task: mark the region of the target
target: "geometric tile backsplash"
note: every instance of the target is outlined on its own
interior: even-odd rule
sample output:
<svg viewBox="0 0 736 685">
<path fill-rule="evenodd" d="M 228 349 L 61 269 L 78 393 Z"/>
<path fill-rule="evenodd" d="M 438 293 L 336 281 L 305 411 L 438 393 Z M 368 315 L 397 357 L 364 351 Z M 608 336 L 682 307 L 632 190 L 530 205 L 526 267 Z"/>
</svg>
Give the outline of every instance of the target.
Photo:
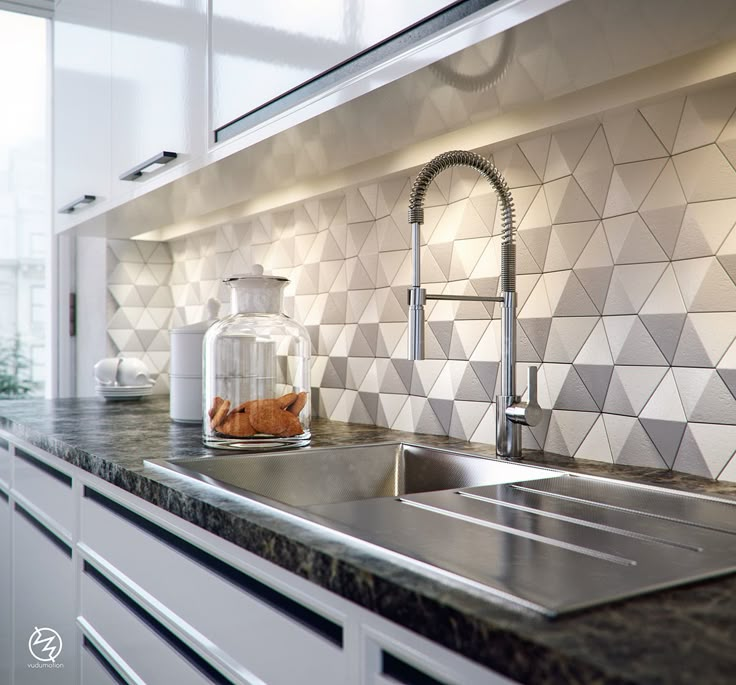
<svg viewBox="0 0 736 685">
<path fill-rule="evenodd" d="M 523 389 L 528 364 L 540 365 L 539 395 L 546 417 L 535 429 L 525 429 L 524 445 L 566 455 L 682 471 L 736 481 L 736 88 L 712 89 L 634 109 L 603 114 L 597 120 L 479 153 L 492 158 L 511 186 L 517 208 L 518 382 Z M 109 252 L 110 349 L 142 355 L 156 371 L 167 372 L 169 327 L 201 320 L 208 297 L 229 298 L 219 279 L 261 262 L 268 272 L 289 277 L 286 311 L 307 326 L 313 345 L 314 410 L 322 416 L 494 443 L 501 324 L 493 304 L 433 302 L 427 307 L 426 361 L 407 362 L 406 288 L 411 278 L 407 200 L 414 170 L 165 244 L 111 240 Z M 500 270 L 500 224 L 494 192 L 474 171 L 454 168 L 439 175 L 427 194 L 422 252 L 422 279 L 429 292 L 490 295 L 497 293 Z"/>
</svg>

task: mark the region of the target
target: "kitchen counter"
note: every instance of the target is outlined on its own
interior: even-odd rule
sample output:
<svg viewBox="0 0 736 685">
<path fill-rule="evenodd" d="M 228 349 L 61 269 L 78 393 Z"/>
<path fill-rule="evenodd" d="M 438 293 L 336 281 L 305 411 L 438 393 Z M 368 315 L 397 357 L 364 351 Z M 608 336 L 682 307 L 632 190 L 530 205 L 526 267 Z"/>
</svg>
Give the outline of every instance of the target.
<svg viewBox="0 0 736 685">
<path fill-rule="evenodd" d="M 151 398 L 140 402 L 104 403 L 94 399 L 0 401 L 0 427 L 11 434 L 361 606 L 522 683 L 639 684 L 732 683 L 736 669 L 736 575 L 596 608 L 552 620 L 498 600 L 494 601 L 463 584 L 421 570 L 391 554 L 382 555 L 361 544 L 345 544 L 345 538 L 312 523 L 263 504 L 238 498 L 144 465 L 143 459 L 204 456 L 219 453 L 201 446 L 199 427 L 170 423 L 168 416 L 168 398 Z M 736 498 L 736 484 L 719 483 L 677 473 L 599 463 L 531 452 L 525 455 L 529 463 L 703 493 Z M 453 447 L 492 456 L 494 448 L 438 436 L 408 434 L 372 426 L 346 424 L 317 419 L 313 423 L 313 446 L 356 444 L 386 440 L 403 440 Z"/>
</svg>

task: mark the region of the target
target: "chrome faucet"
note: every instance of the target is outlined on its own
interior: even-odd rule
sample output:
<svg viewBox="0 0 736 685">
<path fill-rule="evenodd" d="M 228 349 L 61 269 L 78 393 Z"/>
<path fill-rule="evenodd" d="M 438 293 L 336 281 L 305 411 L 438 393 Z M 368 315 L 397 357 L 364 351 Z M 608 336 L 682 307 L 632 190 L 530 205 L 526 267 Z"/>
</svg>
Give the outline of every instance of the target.
<svg viewBox="0 0 736 685">
<path fill-rule="evenodd" d="M 412 256 L 413 270 L 412 285 L 408 290 L 409 312 L 409 345 L 408 360 L 424 360 L 424 306 L 427 300 L 500 302 L 502 309 L 501 394 L 496 397 L 497 424 L 496 439 L 496 452 L 499 457 L 513 459 L 521 458 L 521 425 L 534 426 L 542 419 L 542 411 L 537 401 L 537 367 L 533 366 L 528 368 L 528 402 L 522 402 L 515 389 L 516 335 L 516 249 L 514 233 L 514 204 L 508 184 L 495 166 L 488 160 L 474 153 L 465 151 L 451 151 L 439 155 L 426 164 L 417 176 L 411 191 L 408 216 L 412 229 Z M 424 200 L 429 185 L 441 171 L 456 166 L 468 166 L 477 170 L 489 181 L 501 204 L 502 230 L 501 259 L 501 297 L 440 295 L 428 294 L 421 286 L 420 251 L 420 228 L 424 221 Z"/>
</svg>

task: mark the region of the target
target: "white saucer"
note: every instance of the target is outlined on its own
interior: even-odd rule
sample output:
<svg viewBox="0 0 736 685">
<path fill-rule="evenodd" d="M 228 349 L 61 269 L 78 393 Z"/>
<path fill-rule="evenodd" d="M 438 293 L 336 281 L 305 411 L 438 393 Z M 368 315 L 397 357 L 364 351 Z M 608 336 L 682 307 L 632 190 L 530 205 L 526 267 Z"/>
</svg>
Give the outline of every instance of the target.
<svg viewBox="0 0 736 685">
<path fill-rule="evenodd" d="M 126 386 L 102 386 L 98 385 L 96 388 L 96 394 L 106 400 L 130 400 L 139 399 L 151 395 L 153 391 L 153 384 L 148 385 Z"/>
</svg>

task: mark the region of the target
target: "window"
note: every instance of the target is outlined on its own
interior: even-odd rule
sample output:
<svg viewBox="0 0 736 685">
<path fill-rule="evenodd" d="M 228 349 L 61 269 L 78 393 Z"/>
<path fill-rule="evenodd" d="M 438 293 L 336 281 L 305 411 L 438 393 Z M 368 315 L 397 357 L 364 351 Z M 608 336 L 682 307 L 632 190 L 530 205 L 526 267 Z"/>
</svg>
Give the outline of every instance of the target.
<svg viewBox="0 0 736 685">
<path fill-rule="evenodd" d="M 49 208 L 48 169 L 48 32 L 48 20 L 35 16 L 0 10 L 0 92 L 13 95 L 4 99 L 0 112 L 0 278 L 0 396 L 9 397 L 44 393 L 46 380 L 45 351 L 49 317 L 46 284 L 52 232 Z"/>
</svg>

